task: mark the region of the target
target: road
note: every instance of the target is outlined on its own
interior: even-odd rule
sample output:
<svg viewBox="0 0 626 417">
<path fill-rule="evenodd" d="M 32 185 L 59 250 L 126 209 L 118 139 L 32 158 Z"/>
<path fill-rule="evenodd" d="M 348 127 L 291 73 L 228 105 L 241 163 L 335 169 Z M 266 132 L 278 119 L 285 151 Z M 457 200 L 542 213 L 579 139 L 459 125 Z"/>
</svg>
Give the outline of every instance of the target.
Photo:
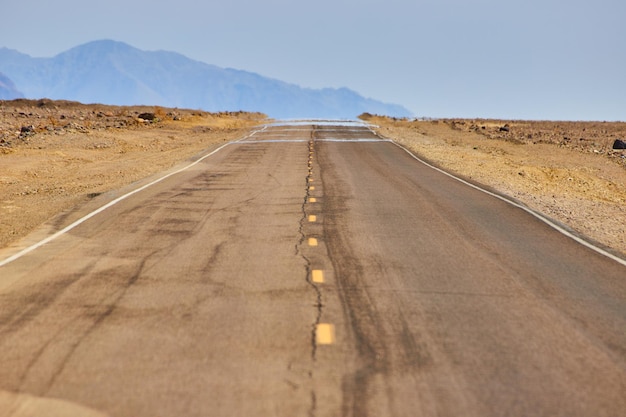
<svg viewBox="0 0 626 417">
<path fill-rule="evenodd" d="M 215 416 L 623 416 L 626 409 L 626 267 L 571 239 L 524 210 L 437 171 L 360 124 L 275 124 L 216 150 L 188 166 L 93 200 L 89 205 L 56 218 L 54 239 L 10 259 L 0 266 L 0 416 Z"/>
</svg>

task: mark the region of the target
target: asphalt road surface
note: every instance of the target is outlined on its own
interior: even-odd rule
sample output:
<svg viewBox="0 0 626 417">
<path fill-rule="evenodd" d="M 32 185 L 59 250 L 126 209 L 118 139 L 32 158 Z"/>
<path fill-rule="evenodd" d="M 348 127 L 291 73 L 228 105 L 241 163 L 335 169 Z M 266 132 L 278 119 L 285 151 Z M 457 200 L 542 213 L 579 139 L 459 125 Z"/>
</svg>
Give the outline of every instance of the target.
<svg viewBox="0 0 626 417">
<path fill-rule="evenodd" d="M 0 416 L 626 416 L 626 266 L 574 241 L 517 206 L 491 196 L 427 166 L 399 147 L 377 136 L 363 126 L 304 123 L 269 126 L 161 180 L 156 177 L 134 188 L 96 197 L 89 205 L 59 217 L 51 227 L 62 232 L 31 250 L 8 258 L 13 252 L 0 255 Z M 131 196 L 124 193 L 158 180 Z"/>
</svg>

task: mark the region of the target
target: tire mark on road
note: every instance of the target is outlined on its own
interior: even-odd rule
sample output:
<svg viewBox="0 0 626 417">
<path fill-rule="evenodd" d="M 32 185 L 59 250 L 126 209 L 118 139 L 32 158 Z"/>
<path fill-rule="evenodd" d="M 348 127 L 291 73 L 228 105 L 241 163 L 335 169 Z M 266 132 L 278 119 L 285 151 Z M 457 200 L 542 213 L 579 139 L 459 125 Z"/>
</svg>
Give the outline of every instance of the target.
<svg viewBox="0 0 626 417">
<path fill-rule="evenodd" d="M 121 272 L 117 269 L 91 274 L 89 276 L 91 282 L 103 282 L 106 286 L 107 277 L 114 276 L 127 276 L 124 282 L 117 284 L 115 290 L 102 298 L 99 304 L 90 306 L 83 306 L 81 310 L 87 309 L 88 311 L 78 315 L 51 337 L 36 353 L 25 369 L 20 380 L 20 390 L 35 392 L 39 395 L 47 395 L 67 366 L 71 358 L 80 346 L 113 312 L 130 287 L 134 285 L 141 275 L 148 257 L 146 257 L 129 273 Z M 55 352 L 50 352 L 48 347 L 55 346 Z M 58 349 L 64 345 L 64 351 L 59 354 Z M 44 372 L 48 375 L 40 375 Z"/>
</svg>

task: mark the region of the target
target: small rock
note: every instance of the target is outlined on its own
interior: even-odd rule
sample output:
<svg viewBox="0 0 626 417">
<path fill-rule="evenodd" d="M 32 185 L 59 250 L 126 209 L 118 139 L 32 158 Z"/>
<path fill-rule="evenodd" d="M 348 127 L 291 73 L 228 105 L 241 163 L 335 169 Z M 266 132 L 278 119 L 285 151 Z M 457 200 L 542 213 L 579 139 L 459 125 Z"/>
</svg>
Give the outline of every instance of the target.
<svg viewBox="0 0 626 417">
<path fill-rule="evenodd" d="M 23 139 L 35 135 L 35 130 L 34 126 L 30 125 L 31 126 L 22 126 L 20 130 L 19 137 Z"/>
<path fill-rule="evenodd" d="M 141 119 L 149 121 L 153 121 L 156 119 L 156 115 L 153 113 L 142 113 L 138 115 L 138 118 Z"/>
<path fill-rule="evenodd" d="M 22 126 L 20 132 L 22 134 L 33 134 L 35 129 L 34 130 L 34 126 L 30 125 L 32 126 Z"/>
<path fill-rule="evenodd" d="M 618 139 L 614 140 L 613 149 L 626 149 L 626 141 Z"/>
</svg>

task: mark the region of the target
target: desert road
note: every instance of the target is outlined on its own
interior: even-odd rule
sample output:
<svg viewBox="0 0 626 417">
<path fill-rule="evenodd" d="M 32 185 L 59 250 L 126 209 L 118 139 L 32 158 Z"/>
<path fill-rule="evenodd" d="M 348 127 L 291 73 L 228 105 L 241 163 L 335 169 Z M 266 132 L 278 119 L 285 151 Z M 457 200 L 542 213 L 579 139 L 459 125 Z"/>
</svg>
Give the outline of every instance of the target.
<svg viewBox="0 0 626 417">
<path fill-rule="evenodd" d="M 163 176 L 96 198 L 86 206 L 55 219 L 53 238 L 19 252 L 0 253 L 0 416 L 204 417 L 209 416 L 624 416 L 626 412 L 626 265 L 569 237 L 527 211 L 434 169 L 361 124 L 303 123 L 273 124 L 215 150 Z"/>
</svg>

